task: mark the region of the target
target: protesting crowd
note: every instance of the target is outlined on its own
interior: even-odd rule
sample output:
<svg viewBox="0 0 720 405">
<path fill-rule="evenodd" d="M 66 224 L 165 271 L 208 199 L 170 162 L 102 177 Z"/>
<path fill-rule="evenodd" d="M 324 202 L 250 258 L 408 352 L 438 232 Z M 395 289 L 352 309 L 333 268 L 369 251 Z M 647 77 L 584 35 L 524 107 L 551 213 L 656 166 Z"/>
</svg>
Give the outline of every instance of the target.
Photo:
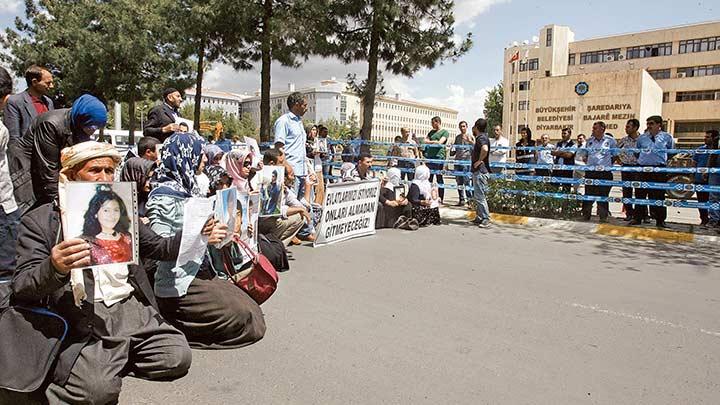
<svg viewBox="0 0 720 405">
<path fill-rule="evenodd" d="M 334 234 L 368 226 L 360 221 L 335 225 L 323 235 L 324 224 L 347 213 L 341 209 L 324 212 L 332 204 L 341 204 L 354 197 L 373 200 L 350 207 L 351 212 L 375 214 L 370 229 L 395 228 L 413 231 L 441 223 L 440 210 L 446 196 L 445 165 L 453 159 L 459 204 L 476 209 L 475 223 L 483 229 L 491 226 L 487 197 L 492 178 L 514 167 L 515 174 L 574 179 L 580 173 L 587 179 L 612 180 L 612 172 L 593 168 L 614 166 L 667 167 L 673 136 L 663 131 L 661 116 L 648 117 L 646 131 L 640 134 L 640 121 L 629 119 L 622 140 L 607 134 L 604 122 L 595 122 L 590 136 L 579 135 L 573 141 L 571 129 L 562 130 L 562 140 L 553 145 L 545 134 L 536 142 L 529 127 L 522 130 L 515 159 L 516 167 L 509 166 L 510 146 L 499 125 L 489 130 L 486 119 L 477 119 L 471 127 L 463 121 L 455 138 L 442 128 L 439 116 L 431 119 L 433 129 L 421 143 L 404 128 L 389 152 L 381 174 L 370 150 L 351 143 L 336 151 L 324 126 L 305 126 L 302 119 L 308 103 L 297 91 L 286 98 L 289 111 L 274 122 L 272 146 L 263 151 L 254 139 L 205 139 L 178 120 L 182 93 L 170 87 L 162 93 L 162 102 L 151 111 L 136 149 L 125 155 L 98 138 L 108 119 L 105 103 L 89 93 L 78 97 L 70 108 L 56 109 L 47 94 L 54 83 L 50 71 L 34 65 L 24 73 L 28 89 L 13 96 L 11 76 L 0 67 L 0 107 L 5 107 L 0 132 L 0 196 L 2 204 L 0 254 L 0 361 L 0 403 L 117 403 L 125 375 L 164 382 L 185 376 L 191 364 L 192 349 L 237 349 L 263 339 L 267 327 L 260 306 L 272 293 L 277 282 L 276 272 L 288 270 L 292 255 L 287 246 L 326 239 Z M 626 204 L 624 211 L 630 224 L 640 224 L 652 218 L 660 228 L 666 226 L 666 206 Z M 665 173 L 652 171 L 622 172 L 623 180 L 663 183 Z M 664 189 L 623 188 L 623 196 L 664 201 Z M 585 196 L 608 197 L 611 186 L 585 185 Z M 718 167 L 717 154 L 696 155 L 696 167 Z M 720 185 L 720 173 L 696 174 L 698 184 Z M 700 210 L 703 224 L 718 225 L 718 210 Z M 718 149 L 718 132 L 708 131 L 703 148 Z M 607 201 L 597 201 L 599 221 L 607 221 L 609 210 Z M 584 200 L 582 212 L 585 221 L 591 218 L 593 200 Z M 558 183 L 557 190 L 567 194 L 578 191 L 571 183 Z M 698 193 L 698 201 L 718 201 L 718 193 Z M 342 189 L 356 184 L 371 185 L 364 189 Z M 270 278 L 256 279 L 258 272 L 267 272 Z"/>
</svg>

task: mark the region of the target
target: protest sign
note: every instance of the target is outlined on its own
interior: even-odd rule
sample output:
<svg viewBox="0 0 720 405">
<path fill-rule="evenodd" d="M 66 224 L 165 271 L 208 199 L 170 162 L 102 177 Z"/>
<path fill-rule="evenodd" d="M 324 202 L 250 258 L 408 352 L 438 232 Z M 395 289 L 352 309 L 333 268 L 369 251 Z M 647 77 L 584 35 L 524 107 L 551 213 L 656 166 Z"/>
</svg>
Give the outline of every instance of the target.
<svg viewBox="0 0 720 405">
<path fill-rule="evenodd" d="M 372 180 L 329 184 L 327 189 L 320 223 L 318 227 L 317 237 L 314 246 L 332 243 L 375 233 L 375 224 L 380 186 L 380 180 L 374 179 Z"/>
</svg>

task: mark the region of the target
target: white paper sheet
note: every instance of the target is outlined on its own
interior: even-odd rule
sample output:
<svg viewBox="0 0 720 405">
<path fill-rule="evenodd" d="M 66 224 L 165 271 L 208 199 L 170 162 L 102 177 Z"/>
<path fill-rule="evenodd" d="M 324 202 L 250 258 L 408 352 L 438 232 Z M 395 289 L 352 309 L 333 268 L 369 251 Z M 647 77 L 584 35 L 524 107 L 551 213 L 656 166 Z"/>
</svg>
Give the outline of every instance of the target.
<svg viewBox="0 0 720 405">
<path fill-rule="evenodd" d="M 181 243 L 178 257 L 176 263 L 176 267 L 181 267 L 190 262 L 201 263 L 207 247 L 208 238 L 202 235 L 203 226 L 214 212 L 213 206 L 214 202 L 214 198 L 189 198 L 185 204 L 183 217 L 184 219 Z"/>
</svg>

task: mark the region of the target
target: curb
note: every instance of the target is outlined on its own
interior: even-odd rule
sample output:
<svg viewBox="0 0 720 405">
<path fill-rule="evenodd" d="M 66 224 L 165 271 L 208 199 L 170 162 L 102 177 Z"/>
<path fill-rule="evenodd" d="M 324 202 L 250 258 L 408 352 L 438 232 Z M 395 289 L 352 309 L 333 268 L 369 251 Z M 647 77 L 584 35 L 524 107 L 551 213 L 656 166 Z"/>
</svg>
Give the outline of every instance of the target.
<svg viewBox="0 0 720 405">
<path fill-rule="evenodd" d="M 607 236 L 620 237 L 631 239 L 669 243 L 720 243 L 720 236 L 705 235 L 676 231 L 606 224 L 602 224 L 520 216 L 492 213 L 491 218 L 494 223 L 498 224 L 527 226 L 531 227 L 573 231 L 580 233 L 588 233 Z M 456 221 L 463 220 L 471 221 L 475 219 L 475 212 L 444 207 L 440 209 L 442 218 Z"/>
</svg>

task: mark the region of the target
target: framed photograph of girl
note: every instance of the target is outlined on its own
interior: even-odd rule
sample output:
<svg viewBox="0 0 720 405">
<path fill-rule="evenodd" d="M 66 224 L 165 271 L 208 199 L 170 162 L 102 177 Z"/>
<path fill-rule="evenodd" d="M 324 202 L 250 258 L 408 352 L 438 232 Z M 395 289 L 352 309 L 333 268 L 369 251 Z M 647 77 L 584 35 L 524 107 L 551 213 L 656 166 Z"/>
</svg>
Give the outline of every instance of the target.
<svg viewBox="0 0 720 405">
<path fill-rule="evenodd" d="M 136 184 L 132 182 L 98 183 L 91 182 L 68 182 L 63 185 L 64 190 L 60 194 L 60 208 L 64 240 L 78 238 L 86 240 L 91 246 L 91 267 L 113 264 L 138 264 L 139 245 L 138 232 L 137 197 Z"/>
</svg>

